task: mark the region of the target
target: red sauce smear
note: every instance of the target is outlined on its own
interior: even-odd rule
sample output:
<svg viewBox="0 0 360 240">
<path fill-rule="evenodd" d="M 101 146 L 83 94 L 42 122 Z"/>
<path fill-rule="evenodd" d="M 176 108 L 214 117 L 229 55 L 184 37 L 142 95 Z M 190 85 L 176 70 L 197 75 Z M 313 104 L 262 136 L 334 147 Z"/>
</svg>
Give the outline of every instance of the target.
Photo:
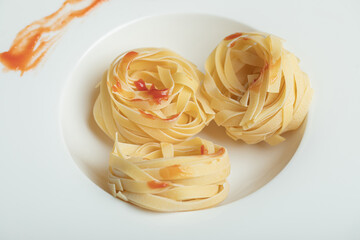
<svg viewBox="0 0 360 240">
<path fill-rule="evenodd" d="M 177 164 L 175 165 L 174 165 L 162 168 L 159 171 L 160 176 L 164 179 L 168 179 L 169 180 L 171 179 L 184 177 L 189 176 L 192 174 L 188 172 L 187 172 L 183 169 L 181 165 Z"/>
<path fill-rule="evenodd" d="M 201 155 L 203 155 L 208 154 L 208 150 L 206 149 L 204 145 L 202 145 L 201 148 Z"/>
<path fill-rule="evenodd" d="M 238 40 L 234 41 L 228 46 L 231 48 L 235 46 L 236 42 L 238 42 Z M 244 37 L 241 39 L 245 40 L 249 40 L 249 38 L 248 37 Z M 226 39 L 225 37 L 225 40 L 230 40 L 234 38 Z M 239 35 L 235 37 L 238 37 L 242 35 L 242 34 Z M 229 36 L 227 37 L 234 37 L 231 35 Z M 234 33 L 233 35 L 235 35 Z"/>
<path fill-rule="evenodd" d="M 130 101 L 136 102 L 140 101 L 144 101 L 146 100 L 135 98 L 130 100 Z"/>
<path fill-rule="evenodd" d="M 134 82 L 135 86 L 137 89 L 137 90 L 142 91 L 146 91 L 148 90 L 144 81 L 145 80 L 140 79 L 139 80 Z"/>
<path fill-rule="evenodd" d="M 25 72 L 36 67 L 41 61 L 47 52 L 61 35 L 65 27 L 75 18 L 82 17 L 105 0 L 93 0 L 85 4 L 83 0 L 66 0 L 58 10 L 50 15 L 34 22 L 27 26 L 18 33 L 12 44 L 12 45 L 8 51 L 0 53 L 0 62 L 4 65 L 7 70 L 20 71 L 22 76 L 24 72 Z"/>
<path fill-rule="evenodd" d="M 167 121 L 172 120 L 178 117 L 179 115 L 180 114 L 175 114 L 171 116 L 168 118 L 163 119 L 151 114 L 147 113 L 144 111 L 140 109 L 139 108 L 139 112 L 142 114 L 146 117 L 154 120 L 154 119 L 169 120 Z"/>
<path fill-rule="evenodd" d="M 231 43 L 229 47 L 231 48 L 234 47 L 237 41 L 235 41 Z"/>
<path fill-rule="evenodd" d="M 260 78 L 261 77 L 263 76 L 265 72 L 269 67 L 268 63 L 265 63 L 265 64 L 260 73 L 258 77 L 255 79 L 254 80 L 250 87 L 251 90 L 259 90 L 259 88 L 260 84 L 258 83 L 257 85 L 257 82 Z"/>
<path fill-rule="evenodd" d="M 160 188 L 164 188 L 168 186 L 168 184 L 164 182 L 161 182 L 153 180 L 154 181 L 148 181 L 147 184 L 149 187 L 150 188 L 155 189 Z"/>
<path fill-rule="evenodd" d="M 113 92 L 117 92 L 121 90 L 122 89 L 121 86 L 120 82 L 118 80 L 115 85 L 114 83 L 113 87 L 112 85 L 112 90 Z"/>
<path fill-rule="evenodd" d="M 243 34 L 241 33 L 236 33 L 232 34 L 224 38 L 224 40 L 231 40 L 241 36 Z"/>
<path fill-rule="evenodd" d="M 167 89 L 156 89 L 154 85 L 152 85 L 150 90 L 148 90 L 148 94 L 152 96 L 153 100 L 157 103 L 160 104 L 162 100 L 167 100 L 169 96 L 169 90 Z"/>
<path fill-rule="evenodd" d="M 162 100 L 167 100 L 169 96 L 169 89 L 156 89 L 155 85 L 153 83 L 149 90 L 146 86 L 146 83 L 141 79 L 138 80 L 134 82 L 135 86 L 138 91 L 146 91 L 148 95 L 150 95 L 154 101 L 155 102 L 158 104 L 160 104 Z"/>
<path fill-rule="evenodd" d="M 133 51 L 129 51 L 131 52 L 126 53 L 123 58 L 122 58 L 120 63 L 119 66 L 120 70 L 124 72 L 125 71 L 129 69 L 130 68 L 130 64 L 138 54 L 138 52 Z"/>
<path fill-rule="evenodd" d="M 158 117 L 151 114 L 147 113 L 144 111 L 139 109 L 139 112 L 145 116 L 146 117 L 154 120 L 154 119 L 158 118 Z"/>
<path fill-rule="evenodd" d="M 215 154 L 221 155 L 225 153 L 225 148 L 221 147 Z"/>
<path fill-rule="evenodd" d="M 209 155 L 221 155 L 225 153 L 225 149 L 222 147 L 220 148 L 215 152 Z M 206 149 L 204 145 L 202 145 L 200 151 L 201 149 L 201 155 L 207 155 L 209 154 L 207 149 Z"/>
</svg>

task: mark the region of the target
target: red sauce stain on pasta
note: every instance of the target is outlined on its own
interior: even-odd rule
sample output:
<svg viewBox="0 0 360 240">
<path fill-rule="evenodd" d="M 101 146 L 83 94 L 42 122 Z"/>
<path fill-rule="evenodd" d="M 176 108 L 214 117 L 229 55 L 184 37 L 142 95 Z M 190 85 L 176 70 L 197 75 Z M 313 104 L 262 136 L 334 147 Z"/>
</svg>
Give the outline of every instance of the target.
<svg viewBox="0 0 360 240">
<path fill-rule="evenodd" d="M 189 172 L 185 171 L 185 170 L 181 165 L 177 164 L 175 165 L 174 165 L 162 168 L 159 171 L 160 176 L 164 179 L 167 180 L 174 179 L 178 179 L 191 175 Z"/>
<path fill-rule="evenodd" d="M 146 117 L 152 119 L 156 119 L 157 117 L 151 114 L 144 112 L 146 111 L 140 110 L 139 111 L 140 113 Z"/>
<path fill-rule="evenodd" d="M 218 155 L 223 155 L 225 152 L 225 148 L 221 147 L 222 148 L 219 148 L 218 152 L 217 150 L 215 154 Z"/>
<path fill-rule="evenodd" d="M 113 87 L 112 85 L 112 90 L 113 92 L 117 92 L 118 90 L 118 89 L 115 84 Z"/>
<path fill-rule="evenodd" d="M 135 86 L 136 87 L 138 91 L 146 91 L 148 90 L 144 81 L 145 80 L 140 79 L 134 82 Z"/>
<path fill-rule="evenodd" d="M 153 101 L 158 104 L 160 104 L 162 100 L 167 100 L 169 96 L 169 89 L 156 89 L 155 85 L 153 83 L 149 90 L 146 86 L 145 80 L 140 79 L 136 81 L 135 80 L 134 84 L 137 90 L 140 91 L 146 91 L 147 94 L 152 97 Z"/>
<path fill-rule="evenodd" d="M 281 72 L 279 72 L 279 71 L 281 67 L 281 58 L 280 58 L 274 63 L 269 65 L 270 82 L 270 83 L 274 83 L 277 79 L 279 74 L 281 74 Z"/>
<path fill-rule="evenodd" d="M 168 185 L 167 183 L 153 180 L 154 181 L 148 181 L 147 184 L 149 187 L 150 188 L 154 189 L 163 188 L 167 187 Z"/>
<path fill-rule="evenodd" d="M 145 101 L 143 99 L 134 98 L 134 99 L 129 100 L 133 102 Z"/>
<path fill-rule="evenodd" d="M 122 59 L 121 60 L 120 65 L 119 63 L 120 70 L 124 72 L 130 68 L 130 64 L 138 54 L 138 53 L 134 51 L 129 51 L 131 52 L 126 53 Z"/>
<path fill-rule="evenodd" d="M 232 34 L 224 38 L 224 40 L 231 40 L 241 36 L 243 34 L 241 33 L 236 33 Z"/>
<path fill-rule="evenodd" d="M 113 92 L 117 92 L 121 90 L 122 89 L 121 86 L 120 82 L 118 80 L 116 84 L 112 86 L 112 90 Z"/>
<path fill-rule="evenodd" d="M 66 0 L 58 10 L 50 15 L 34 22 L 27 26 L 18 33 L 12 44 L 12 45 L 8 51 L 0 53 L 0 62 L 4 65 L 7 70 L 20 71 L 22 76 L 24 72 L 25 72 L 36 67 L 42 60 L 48 51 L 61 36 L 64 29 L 73 19 L 82 17 L 105 0 L 93 0 L 89 1 L 79 0 Z"/>
<path fill-rule="evenodd" d="M 149 91 L 148 89 L 148 94 L 152 96 L 153 100 L 157 103 L 160 104 L 162 100 L 167 100 L 169 96 L 169 90 L 167 89 L 156 89 L 154 85 L 152 85 L 150 89 Z"/>
<path fill-rule="evenodd" d="M 146 117 L 155 120 L 153 119 L 167 120 L 169 121 L 174 119 L 178 117 L 180 115 L 178 114 L 173 115 L 168 118 L 163 119 L 151 114 L 147 113 L 144 111 L 140 109 L 139 108 L 139 112 Z M 144 100 L 138 99 L 134 99 L 131 101 L 142 101 Z"/>
<path fill-rule="evenodd" d="M 206 149 L 204 145 L 202 145 L 200 151 L 201 149 L 201 155 L 203 155 L 208 154 L 208 150 Z"/>
<path fill-rule="evenodd" d="M 261 71 L 259 75 L 256 79 L 254 79 L 253 83 L 249 87 L 251 91 L 255 91 L 256 92 L 260 91 L 260 89 L 261 81 L 257 81 L 264 76 L 266 69 L 267 71 L 269 67 L 268 63 L 265 63 L 265 64 Z"/>
</svg>

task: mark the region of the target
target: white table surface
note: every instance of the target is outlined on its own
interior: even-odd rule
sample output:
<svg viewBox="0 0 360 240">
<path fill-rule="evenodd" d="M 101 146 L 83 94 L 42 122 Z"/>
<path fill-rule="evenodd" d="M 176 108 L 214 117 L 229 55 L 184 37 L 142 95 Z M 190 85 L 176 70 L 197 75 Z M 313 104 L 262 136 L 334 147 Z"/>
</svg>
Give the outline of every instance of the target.
<svg viewBox="0 0 360 240">
<path fill-rule="evenodd" d="M 20 78 L 18 73 L 0 73 L 0 239 L 111 239 L 195 239 L 360 239 L 360 159 L 359 155 L 360 113 L 360 46 L 360 1 L 198 1 L 194 0 L 172 1 L 161 0 L 147 1 L 134 0 L 130 1 L 109 0 L 85 17 L 72 22 L 66 32 L 41 66 Z M 287 40 L 286 46 L 300 57 L 303 70 L 309 74 L 315 93 L 311 107 L 311 114 L 304 139 L 298 151 L 285 169 L 273 180 L 258 191 L 234 203 L 213 210 L 170 214 L 161 214 L 143 211 L 133 207 L 121 208 L 118 200 L 107 194 L 84 175 L 67 153 L 60 133 L 59 114 L 59 105 L 62 89 L 70 71 L 83 53 L 99 38 L 119 25 L 143 16 L 167 13 L 182 13 L 186 12 L 214 14 L 231 18 L 265 32 L 270 32 Z M 18 31 L 33 21 L 54 12 L 62 4 L 62 0 L 47 1 L 43 0 L 0 0 L 0 52 L 7 50 Z"/>
</svg>

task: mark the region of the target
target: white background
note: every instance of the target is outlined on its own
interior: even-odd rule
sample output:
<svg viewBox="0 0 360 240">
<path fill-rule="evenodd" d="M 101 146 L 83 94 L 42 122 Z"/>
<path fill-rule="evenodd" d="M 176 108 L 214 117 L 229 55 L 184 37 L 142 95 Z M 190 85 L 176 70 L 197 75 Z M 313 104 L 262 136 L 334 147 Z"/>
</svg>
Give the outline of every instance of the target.
<svg viewBox="0 0 360 240">
<path fill-rule="evenodd" d="M 99 239 L 112 238 L 138 239 L 142 237 L 150 239 L 354 239 L 360 239 L 360 158 L 358 154 L 359 145 L 360 101 L 360 14 L 360 1 L 352 1 L 181 1 L 127 1 L 109 0 L 84 18 L 73 21 L 64 35 L 51 52 L 42 66 L 20 78 L 18 73 L 0 73 L 0 239 Z M 284 170 L 270 183 L 255 193 L 234 203 L 213 210 L 171 214 L 157 214 L 133 208 L 119 208 L 119 201 L 104 193 L 83 174 L 67 154 L 59 132 L 59 104 L 61 92 L 69 72 L 83 53 L 99 38 L 119 25 L 143 16 L 178 12 L 209 13 L 231 18 L 257 29 L 280 36 L 287 40 L 287 47 L 302 59 L 302 69 L 309 74 L 315 93 L 311 107 L 311 115 L 304 140 L 298 152 Z M 54 12 L 62 4 L 61 0 L 4 1 L 0 0 L 0 52 L 7 50 L 18 31 L 33 21 Z"/>
</svg>

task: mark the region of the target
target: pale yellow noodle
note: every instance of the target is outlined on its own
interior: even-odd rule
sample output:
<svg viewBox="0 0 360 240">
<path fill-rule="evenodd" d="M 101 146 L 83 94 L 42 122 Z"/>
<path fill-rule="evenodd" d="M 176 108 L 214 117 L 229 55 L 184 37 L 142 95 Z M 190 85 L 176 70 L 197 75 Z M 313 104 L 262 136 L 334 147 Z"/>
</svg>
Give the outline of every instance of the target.
<svg viewBox="0 0 360 240">
<path fill-rule="evenodd" d="M 285 139 L 280 134 L 298 128 L 303 121 L 307 114 L 313 92 L 307 75 L 299 68 L 299 61 L 294 55 L 283 48 L 282 40 L 272 35 L 261 33 L 235 33 L 223 39 L 206 60 L 206 73 L 202 91 L 208 100 L 211 107 L 216 113 L 215 120 L 218 125 L 225 127 L 228 135 L 235 140 L 240 139 L 249 144 L 265 141 L 272 145 L 276 145 Z"/>
</svg>

